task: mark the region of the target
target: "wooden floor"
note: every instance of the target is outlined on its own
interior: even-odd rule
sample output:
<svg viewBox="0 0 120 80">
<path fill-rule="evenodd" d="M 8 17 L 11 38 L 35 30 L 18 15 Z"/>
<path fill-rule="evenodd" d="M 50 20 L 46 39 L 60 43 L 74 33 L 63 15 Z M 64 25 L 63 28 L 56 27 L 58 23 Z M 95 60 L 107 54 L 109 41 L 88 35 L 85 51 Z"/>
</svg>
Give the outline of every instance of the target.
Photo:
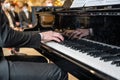
<svg viewBox="0 0 120 80">
<path fill-rule="evenodd" d="M 20 53 L 25 53 L 29 55 L 41 55 L 41 54 L 32 48 L 20 48 Z M 11 55 L 11 53 L 9 48 L 3 48 L 4 54 L 7 55 Z M 69 75 L 69 80 L 79 80 L 70 74 Z"/>
</svg>

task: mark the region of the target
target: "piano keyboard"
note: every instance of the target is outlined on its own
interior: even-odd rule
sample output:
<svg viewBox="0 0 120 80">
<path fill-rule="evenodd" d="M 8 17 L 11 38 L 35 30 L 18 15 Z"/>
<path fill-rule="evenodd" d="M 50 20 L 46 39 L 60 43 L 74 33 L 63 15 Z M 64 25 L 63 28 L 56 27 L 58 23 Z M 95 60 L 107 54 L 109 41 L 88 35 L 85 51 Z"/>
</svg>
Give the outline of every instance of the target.
<svg viewBox="0 0 120 80">
<path fill-rule="evenodd" d="M 97 42 L 90 40 L 86 39 L 83 39 L 79 40 L 65 40 L 65 41 L 61 43 L 51 42 L 46 43 L 44 44 L 64 54 L 65 55 L 66 55 L 75 59 L 78 61 L 83 63 L 95 69 L 112 77 L 118 80 L 120 80 L 120 47 L 110 45 L 98 42 Z M 96 72 L 92 70 L 89 70 L 91 73 L 96 74 Z"/>
</svg>

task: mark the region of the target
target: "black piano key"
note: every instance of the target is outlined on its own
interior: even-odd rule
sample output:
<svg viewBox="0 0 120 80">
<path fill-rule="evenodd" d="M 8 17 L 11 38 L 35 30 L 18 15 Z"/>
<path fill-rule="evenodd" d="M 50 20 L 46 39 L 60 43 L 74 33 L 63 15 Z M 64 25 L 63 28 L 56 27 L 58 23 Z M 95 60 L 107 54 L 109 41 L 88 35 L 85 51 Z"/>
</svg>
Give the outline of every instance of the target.
<svg viewBox="0 0 120 80">
<path fill-rule="evenodd" d="M 80 48 L 80 51 L 83 52 L 87 52 L 92 50 L 96 50 L 93 48 L 83 47 L 85 48 Z"/>
<path fill-rule="evenodd" d="M 92 55 L 96 58 L 97 57 L 99 57 L 110 56 L 110 54 L 105 52 L 100 52 L 102 53 Z"/>
<path fill-rule="evenodd" d="M 104 51 L 111 54 L 112 55 L 114 55 L 120 52 L 119 49 L 114 49 L 110 48 L 112 49 L 104 50 Z"/>
<path fill-rule="evenodd" d="M 100 60 L 109 61 L 113 61 L 120 60 L 120 55 L 116 56 L 111 56 L 101 57 Z"/>
<path fill-rule="evenodd" d="M 84 45 L 73 45 L 70 47 L 76 50 L 80 50 L 86 48 Z"/>
<path fill-rule="evenodd" d="M 115 63 L 115 65 L 120 67 L 120 61 L 112 61 L 114 62 L 110 63 L 114 65 Z"/>
<path fill-rule="evenodd" d="M 87 55 L 91 55 L 91 56 L 95 54 L 98 54 L 103 53 L 99 50 L 91 50 L 89 51 L 88 51 Z"/>
<path fill-rule="evenodd" d="M 109 56 L 110 54 L 105 52 L 99 51 L 95 51 L 97 52 L 89 52 L 87 55 L 93 56 L 94 58 L 99 57 Z"/>
<path fill-rule="evenodd" d="M 100 45 L 101 44 L 96 44 L 95 47 L 97 50 L 106 50 L 107 49 L 106 46 Z"/>
</svg>

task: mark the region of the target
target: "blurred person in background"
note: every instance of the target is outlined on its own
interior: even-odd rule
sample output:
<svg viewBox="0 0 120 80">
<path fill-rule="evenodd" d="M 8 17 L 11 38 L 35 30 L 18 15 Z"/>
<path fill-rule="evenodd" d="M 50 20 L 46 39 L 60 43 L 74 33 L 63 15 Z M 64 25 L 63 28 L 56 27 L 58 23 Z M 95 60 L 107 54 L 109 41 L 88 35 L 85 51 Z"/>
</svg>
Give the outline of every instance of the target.
<svg viewBox="0 0 120 80">
<path fill-rule="evenodd" d="M 18 14 L 15 10 L 15 5 L 16 4 L 12 3 L 11 2 L 10 7 L 9 13 L 12 19 L 14 26 L 14 30 L 21 31 L 22 31 L 22 29 L 20 25 L 20 20 Z M 25 55 L 27 54 L 19 53 L 20 49 L 18 48 L 12 48 L 11 51 L 12 54 L 17 55 Z"/>
<path fill-rule="evenodd" d="M 22 27 L 25 29 L 29 28 L 33 28 L 32 19 L 32 13 L 28 10 L 28 6 L 29 7 L 27 3 L 24 3 L 22 9 L 19 13 L 19 15 Z"/>
<path fill-rule="evenodd" d="M 23 30 L 19 27 L 22 26 L 20 24 L 20 20 L 18 14 L 15 10 L 15 5 L 16 4 L 12 3 L 11 2 L 10 7 L 9 13 L 12 19 L 13 23 L 15 27 L 13 27 L 17 29 L 15 30 L 19 30 L 21 31 Z"/>
<path fill-rule="evenodd" d="M 13 30 L 22 31 L 22 29 L 20 29 L 20 23 L 18 14 L 15 12 L 15 4 L 14 6 L 13 2 L 9 2 L 6 0 L 2 5 L 2 7 L 9 21 L 9 24 L 10 26 Z M 17 55 L 24 55 L 26 54 L 20 53 L 19 52 L 19 48 L 8 48 L 10 49 L 12 54 Z"/>
<path fill-rule="evenodd" d="M 53 6 L 53 0 L 45 0 L 41 3 L 43 3 L 42 6 Z"/>
</svg>

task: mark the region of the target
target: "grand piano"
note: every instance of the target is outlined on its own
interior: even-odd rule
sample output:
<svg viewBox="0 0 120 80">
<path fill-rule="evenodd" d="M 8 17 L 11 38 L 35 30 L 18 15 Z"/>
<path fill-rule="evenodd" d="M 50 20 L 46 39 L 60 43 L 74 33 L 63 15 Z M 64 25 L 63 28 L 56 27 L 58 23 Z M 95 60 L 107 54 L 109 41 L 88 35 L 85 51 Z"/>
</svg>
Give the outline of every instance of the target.
<svg viewBox="0 0 120 80">
<path fill-rule="evenodd" d="M 120 80 L 120 40 L 119 36 L 120 30 L 120 0 L 73 0 L 75 1 L 70 0 L 66 0 L 66 1 L 63 7 L 46 7 L 50 9 L 52 9 L 52 13 L 55 15 L 56 19 L 54 26 L 54 30 L 62 32 L 67 29 L 86 28 L 93 26 L 91 27 L 97 27 L 101 31 L 99 36 L 86 37 L 81 39 L 69 39 L 68 37 L 64 36 L 66 41 L 59 43 L 53 41 L 45 43 L 41 43 L 40 49 L 35 49 L 38 51 L 48 58 L 52 61 L 62 69 L 70 73 L 76 77 L 81 80 Z M 36 8 L 39 9 L 39 7 L 33 7 L 34 11 L 36 11 Z M 73 22 L 68 22 L 71 21 Z"/>
</svg>

